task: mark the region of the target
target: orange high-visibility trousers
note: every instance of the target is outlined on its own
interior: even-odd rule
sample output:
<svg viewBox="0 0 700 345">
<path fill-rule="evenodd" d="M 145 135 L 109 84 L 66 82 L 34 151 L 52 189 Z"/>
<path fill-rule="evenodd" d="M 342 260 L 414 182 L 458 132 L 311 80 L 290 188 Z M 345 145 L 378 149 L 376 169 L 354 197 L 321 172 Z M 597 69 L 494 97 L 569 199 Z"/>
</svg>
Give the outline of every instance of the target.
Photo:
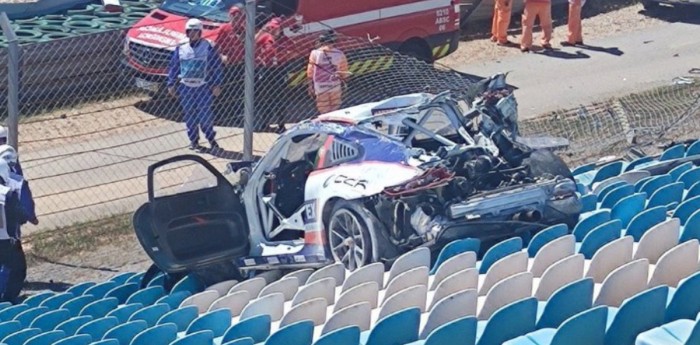
<svg viewBox="0 0 700 345">
<path fill-rule="evenodd" d="M 507 31 L 509 27 L 510 23 L 510 19 L 512 14 L 512 0 L 495 0 L 494 13 L 492 24 L 492 41 L 496 41 L 500 43 L 507 43 Z"/>
<path fill-rule="evenodd" d="M 532 0 L 527 0 L 522 17 L 522 29 L 521 48 L 526 49 L 531 49 L 533 38 L 533 29 L 536 18 L 538 19 L 543 32 L 542 42 L 542 46 L 549 45 L 552 37 L 552 29 L 551 2 L 536 2 Z"/>
<path fill-rule="evenodd" d="M 583 43 L 582 32 L 581 16 L 582 8 L 582 0 L 570 0 L 569 4 L 568 21 L 568 33 L 567 40 L 569 44 Z"/>
</svg>

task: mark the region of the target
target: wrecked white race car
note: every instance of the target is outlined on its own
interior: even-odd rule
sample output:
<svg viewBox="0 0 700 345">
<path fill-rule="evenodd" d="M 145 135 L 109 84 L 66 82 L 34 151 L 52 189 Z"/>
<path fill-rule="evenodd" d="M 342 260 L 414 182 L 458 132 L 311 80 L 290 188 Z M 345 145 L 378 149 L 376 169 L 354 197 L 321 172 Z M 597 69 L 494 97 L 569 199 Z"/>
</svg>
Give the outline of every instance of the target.
<svg viewBox="0 0 700 345">
<path fill-rule="evenodd" d="M 411 94 L 340 110 L 298 124 L 280 136 L 265 156 L 258 161 L 229 163 L 228 172 L 239 177 L 235 184 L 198 155 L 177 156 L 151 165 L 148 172 L 149 201 L 138 209 L 134 216 L 134 227 L 141 244 L 155 264 L 149 276 L 159 269 L 176 278 L 193 272 L 205 282 L 213 283 L 227 279 L 245 279 L 261 272 L 320 267 L 339 260 L 350 270 L 375 262 L 390 263 L 401 254 L 419 246 L 427 246 L 436 251 L 453 239 L 472 237 L 487 243 L 526 233 L 534 233 L 550 225 L 561 223 L 575 224 L 581 209 L 572 175 L 564 162 L 548 149 L 529 146 L 518 136 L 515 98 L 505 87 L 505 75 L 498 75 L 481 83 L 478 98 L 466 113 L 449 92 Z M 184 161 L 201 165 L 211 174 L 213 182 L 199 189 L 161 197 L 154 196 L 154 173 Z"/>
</svg>

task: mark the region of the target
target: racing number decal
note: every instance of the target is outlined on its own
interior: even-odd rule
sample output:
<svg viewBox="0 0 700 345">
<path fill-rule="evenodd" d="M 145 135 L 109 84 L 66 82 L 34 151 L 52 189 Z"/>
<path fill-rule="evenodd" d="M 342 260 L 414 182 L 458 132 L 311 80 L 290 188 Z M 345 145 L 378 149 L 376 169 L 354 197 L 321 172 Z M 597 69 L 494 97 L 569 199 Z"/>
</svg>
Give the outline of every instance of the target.
<svg viewBox="0 0 700 345">
<path fill-rule="evenodd" d="M 446 30 L 446 26 L 449 22 L 449 8 L 444 8 L 436 10 L 436 18 L 435 25 L 436 25 L 439 32 L 447 31 Z"/>
<path fill-rule="evenodd" d="M 316 201 L 314 200 L 309 202 L 308 202 L 304 205 L 305 211 L 304 209 L 304 214 L 306 218 L 306 223 L 315 223 L 316 221 L 316 212 L 315 214 Z"/>
</svg>

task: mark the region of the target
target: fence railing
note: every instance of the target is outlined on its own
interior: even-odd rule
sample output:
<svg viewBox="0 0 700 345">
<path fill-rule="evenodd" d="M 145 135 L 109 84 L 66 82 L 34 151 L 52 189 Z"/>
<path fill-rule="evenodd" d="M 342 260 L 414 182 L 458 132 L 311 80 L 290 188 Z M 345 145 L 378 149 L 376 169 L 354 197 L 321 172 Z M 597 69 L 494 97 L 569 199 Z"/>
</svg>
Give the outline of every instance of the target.
<svg viewBox="0 0 700 345">
<path fill-rule="evenodd" d="M 19 45 L 18 85 L 12 85 L 7 69 L 0 69 L 0 95 L 6 98 L 8 88 L 18 86 L 19 146 L 20 160 L 33 190 L 40 226 L 26 228 L 25 233 L 131 212 L 146 200 L 146 171 L 150 164 L 175 155 L 189 153 L 183 108 L 178 98 L 170 96 L 165 85 L 172 52 L 178 41 L 171 34 L 150 25 L 133 25 L 128 28 L 103 28 L 92 33 Z M 547 134 L 568 138 L 571 144 L 565 155 L 573 164 L 611 152 L 622 152 L 625 148 L 657 138 L 667 139 L 697 135 L 700 118 L 698 84 L 686 84 L 607 100 L 591 106 L 549 114 L 521 123 L 522 134 Z M 342 90 L 342 107 L 348 107 L 412 92 L 453 90 L 458 96 L 468 100 L 471 85 L 480 78 L 453 71 L 438 64 L 430 65 L 365 38 L 337 34 L 336 46 L 346 53 L 350 77 Z M 318 35 L 294 35 L 277 39 L 274 57 L 256 49 L 256 67 L 252 76 L 254 91 L 253 155 L 260 158 L 273 143 L 280 128 L 319 114 L 314 97 L 309 94 L 306 71 L 309 53 L 317 47 Z M 221 68 L 222 93 L 212 101 L 212 120 L 221 150 L 204 150 L 199 153 L 220 170 L 230 160 L 242 159 L 244 151 L 244 88 L 243 49 L 234 49 L 229 63 Z M 176 190 L 194 173 L 190 165 L 161 171 L 159 189 L 166 191 Z M 7 65 L 8 47 L 0 49 L 0 64 Z M 6 115 L 8 99 L 1 99 L 0 107 Z M 207 147 L 204 134 L 200 132 L 201 143 Z"/>
</svg>

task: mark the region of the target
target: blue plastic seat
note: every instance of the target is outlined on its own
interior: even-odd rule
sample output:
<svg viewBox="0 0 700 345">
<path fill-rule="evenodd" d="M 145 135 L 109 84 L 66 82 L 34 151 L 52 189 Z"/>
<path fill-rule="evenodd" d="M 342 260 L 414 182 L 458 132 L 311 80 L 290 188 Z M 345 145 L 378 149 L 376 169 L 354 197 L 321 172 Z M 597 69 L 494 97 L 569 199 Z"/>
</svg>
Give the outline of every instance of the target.
<svg viewBox="0 0 700 345">
<path fill-rule="evenodd" d="M 129 297 L 139 290 L 139 284 L 133 283 L 121 285 L 115 287 L 109 291 L 105 294 L 105 298 L 110 297 L 116 297 L 120 304 L 124 304 Z"/>
<path fill-rule="evenodd" d="M 129 321 L 142 320 L 146 321 L 149 327 L 155 326 L 158 320 L 164 315 L 170 311 L 169 305 L 165 304 L 156 304 L 146 307 L 135 312 L 129 319 Z"/>
<path fill-rule="evenodd" d="M 40 306 L 45 306 L 53 310 L 59 309 L 64 303 L 76 297 L 73 293 L 67 292 L 63 292 L 65 293 L 60 293 L 50 297 L 45 300 L 41 302 Z"/>
<path fill-rule="evenodd" d="M 92 339 L 89 335 L 83 334 L 79 335 L 69 336 L 53 344 L 54 345 L 89 345 L 92 343 Z"/>
<path fill-rule="evenodd" d="M 587 172 L 592 171 L 596 168 L 596 164 L 594 163 L 589 163 L 587 164 L 581 165 L 577 167 L 572 170 L 572 176 L 576 176 Z"/>
<path fill-rule="evenodd" d="M 687 200 L 695 197 L 700 196 L 700 181 L 693 184 L 690 188 L 686 188 L 686 190 L 684 194 L 684 200 Z"/>
<path fill-rule="evenodd" d="M 604 344 L 606 325 L 608 310 L 606 306 L 600 306 L 595 308 L 585 310 L 572 316 L 564 321 L 559 328 L 544 328 L 504 343 L 504 345 L 591 345 Z"/>
<path fill-rule="evenodd" d="M 166 276 L 163 272 L 159 273 L 151 279 L 147 285 L 147 287 L 160 286 L 165 287 L 166 281 Z"/>
<path fill-rule="evenodd" d="M 28 328 L 16 332 L 2 339 L 2 343 L 6 345 L 23 345 L 26 341 L 35 336 L 41 334 L 41 330 L 34 328 Z"/>
<path fill-rule="evenodd" d="M 678 218 L 680 221 L 680 225 L 684 226 L 691 215 L 700 208 L 700 196 L 696 196 L 688 199 L 679 204 L 679 206 L 675 209 L 673 213 L 672 218 Z"/>
<path fill-rule="evenodd" d="M 142 320 L 136 320 L 119 325 L 107 331 L 102 338 L 103 340 L 110 339 L 114 339 L 118 341 L 120 345 L 129 345 L 135 336 L 148 328 L 148 326 L 146 322 Z"/>
<path fill-rule="evenodd" d="M 13 305 L 9 302 L 0 302 L 0 310 L 2 310 L 6 308 L 10 307 Z"/>
<path fill-rule="evenodd" d="M 98 283 L 94 282 L 84 282 L 72 286 L 64 292 L 69 293 L 75 296 L 83 295 L 85 291 L 91 287 L 96 285 Z"/>
<path fill-rule="evenodd" d="M 624 198 L 634 194 L 634 187 L 629 184 L 625 184 L 610 191 L 605 197 L 600 200 L 602 200 L 600 204 L 600 209 L 611 209 L 619 201 Z"/>
<path fill-rule="evenodd" d="M 233 340 L 229 342 L 221 344 L 224 345 L 252 345 L 256 344 L 254 343 L 252 338 L 238 338 L 240 339 Z"/>
<path fill-rule="evenodd" d="M 20 322 L 15 320 L 11 320 L 13 321 L 7 321 L 0 323 L 0 340 L 1 340 L 9 335 L 14 333 L 22 329 L 22 326 Z"/>
<path fill-rule="evenodd" d="M 660 156 L 658 160 L 660 161 L 664 161 L 682 158 L 685 156 L 686 149 L 685 145 L 681 144 L 677 144 L 665 150 Z"/>
<path fill-rule="evenodd" d="M 117 318 L 121 323 L 126 323 L 133 314 L 144 307 L 138 303 L 133 304 L 126 304 L 119 307 L 109 312 L 106 316 L 113 316 Z"/>
<path fill-rule="evenodd" d="M 130 296 L 124 304 L 129 304 L 138 303 L 144 306 L 149 306 L 153 304 L 166 293 L 162 286 L 156 286 L 140 290 Z"/>
<path fill-rule="evenodd" d="M 34 320 L 39 316 L 50 311 L 48 307 L 34 307 L 23 312 L 17 315 L 14 319 L 20 322 L 24 328 L 29 327 Z"/>
<path fill-rule="evenodd" d="M 595 228 L 588 233 L 580 244 L 578 242 L 576 245 L 578 253 L 584 254 L 585 259 L 590 260 L 597 251 L 605 245 L 620 237 L 622 232 L 622 221 L 615 219 L 600 225 Z"/>
<path fill-rule="evenodd" d="M 23 304 L 33 308 L 34 307 L 38 307 L 45 300 L 57 294 L 54 292 L 49 291 L 49 292 L 38 293 L 38 294 L 31 296 L 24 300 Z"/>
<path fill-rule="evenodd" d="M 360 328 L 356 326 L 350 326 L 335 330 L 324 335 L 319 338 L 313 345 L 358 345 L 360 341 Z"/>
<path fill-rule="evenodd" d="M 73 317 L 57 325 L 55 329 L 57 330 L 61 330 L 65 332 L 67 336 L 71 336 L 75 334 L 79 328 L 93 320 L 92 316 L 76 316 L 78 317 Z"/>
<path fill-rule="evenodd" d="M 612 177 L 617 176 L 622 172 L 623 164 L 622 160 L 608 163 L 597 170 L 589 186 L 594 184 L 594 183 L 603 181 L 608 178 Z"/>
<path fill-rule="evenodd" d="M 481 261 L 476 264 L 480 274 L 485 274 L 492 265 L 499 260 L 509 255 L 517 252 L 523 249 L 523 242 L 521 237 L 514 237 L 500 242 L 491 247 L 484 255 Z"/>
<path fill-rule="evenodd" d="M 583 195 L 580 199 L 582 206 L 581 212 L 583 213 L 588 212 L 594 211 L 597 207 L 597 197 L 592 194 Z"/>
<path fill-rule="evenodd" d="M 108 339 L 106 340 L 102 340 L 91 343 L 90 345 L 120 345 L 120 343 L 116 340 L 112 339 Z"/>
<path fill-rule="evenodd" d="M 138 272 L 126 280 L 125 284 L 131 283 L 135 283 L 139 284 L 142 282 L 142 278 L 144 277 L 146 272 Z"/>
<path fill-rule="evenodd" d="M 498 309 L 488 320 L 478 321 L 477 328 L 477 345 L 500 345 L 509 340 L 526 334 L 535 331 L 535 327 L 537 310 L 537 298 L 530 297 L 516 301 Z"/>
<path fill-rule="evenodd" d="M 668 297 L 667 298 L 667 304 L 664 322 L 670 322 L 681 319 L 694 319 L 700 312 L 700 282 L 700 271 L 680 281 L 677 288 L 670 288 Z"/>
<path fill-rule="evenodd" d="M 664 285 L 643 291 L 625 300 L 619 309 L 609 306 L 605 340 L 604 345 L 634 345 L 635 339 L 640 333 L 663 324 L 666 301 L 668 293 L 668 286 Z"/>
<path fill-rule="evenodd" d="M 642 192 L 633 194 L 622 199 L 613 206 L 610 215 L 611 219 L 619 219 L 622 223 L 622 227 L 626 228 L 634 217 L 645 209 L 647 194 Z"/>
<path fill-rule="evenodd" d="M 187 291 L 191 293 L 191 294 L 195 294 L 202 291 L 204 288 L 203 284 L 193 275 L 187 275 L 175 284 L 169 293 L 176 293 L 182 291 Z"/>
<path fill-rule="evenodd" d="M 540 231 L 532 237 L 528 245 L 527 251 L 530 258 L 534 258 L 537 253 L 544 246 L 548 243 L 560 237 L 567 235 L 569 231 L 567 224 L 556 224 L 558 225 L 551 226 Z"/>
<path fill-rule="evenodd" d="M 666 206 L 658 206 L 656 207 L 650 208 L 636 215 L 630 222 L 624 233 L 625 236 L 632 236 L 635 242 L 639 242 L 644 233 L 656 225 L 662 222 L 666 219 Z"/>
<path fill-rule="evenodd" d="M 684 226 L 682 226 L 680 236 L 679 242 L 684 242 L 689 240 L 696 239 L 700 240 L 700 210 L 698 210 L 691 214 Z"/>
<path fill-rule="evenodd" d="M 667 207 L 674 203 L 679 203 L 683 201 L 684 185 L 681 181 L 676 183 L 672 183 L 664 186 L 655 191 L 651 196 L 647 204 L 647 208 L 650 208 L 658 206 L 663 206 Z"/>
<path fill-rule="evenodd" d="M 655 191 L 662 187 L 675 182 L 672 177 L 668 174 L 653 176 L 643 184 L 638 192 L 644 192 L 649 196 L 653 195 Z"/>
<path fill-rule="evenodd" d="M 136 275 L 136 272 L 123 272 L 125 273 L 121 273 L 117 274 L 108 280 L 114 282 L 118 285 L 122 285 L 126 284 L 128 280 L 132 277 Z"/>
<path fill-rule="evenodd" d="M 111 281 L 107 281 L 102 283 L 97 284 L 87 289 L 82 295 L 91 295 L 99 299 L 103 298 L 109 291 L 118 286 L 116 282 Z"/>
<path fill-rule="evenodd" d="M 361 333 L 361 338 L 360 343 L 364 345 L 375 345 L 406 344 L 418 340 L 421 312 L 419 308 L 407 308 L 389 315 L 381 320 L 370 330 Z"/>
<path fill-rule="evenodd" d="M 602 201 L 610 192 L 620 187 L 625 186 L 630 184 L 626 182 L 618 180 L 603 187 L 602 189 L 598 190 L 596 194 L 598 199 Z"/>
<path fill-rule="evenodd" d="M 304 320 L 287 325 L 281 328 L 274 333 L 265 341 L 265 345 L 312 345 L 313 339 L 314 323 L 310 320 Z"/>
<path fill-rule="evenodd" d="M 572 232 L 577 242 L 582 242 L 588 233 L 595 228 L 611 220 L 611 214 L 610 210 L 600 210 L 589 213 L 586 218 L 580 219 L 574 228 Z"/>
<path fill-rule="evenodd" d="M 42 333 L 28 339 L 23 345 L 51 345 L 58 341 L 62 339 L 67 335 L 62 331 L 52 331 L 48 332 Z"/>
<path fill-rule="evenodd" d="M 222 340 L 222 343 L 226 343 L 239 338 L 251 338 L 256 343 L 264 342 L 269 337 L 271 329 L 271 316 L 267 314 L 261 314 L 238 322 L 230 327 L 225 333 Z"/>
<path fill-rule="evenodd" d="M 654 161 L 654 158 L 650 156 L 645 156 L 634 160 L 625 166 L 624 171 L 626 172 L 631 171 L 637 169 L 637 168 L 653 161 Z"/>
<path fill-rule="evenodd" d="M 164 303 L 170 305 L 171 309 L 175 309 L 179 307 L 182 302 L 188 297 L 192 295 L 190 292 L 186 291 L 166 295 L 159 298 L 155 303 L 156 304 Z"/>
<path fill-rule="evenodd" d="M 187 327 L 198 317 L 198 310 L 197 306 L 193 305 L 182 307 L 172 310 L 165 314 L 158 320 L 156 324 L 171 323 L 176 324 L 178 328 L 178 332 L 182 332 L 186 331 Z"/>
<path fill-rule="evenodd" d="M 682 319 L 671 322 L 641 333 L 636 339 L 636 345 L 689 345 L 700 344 L 700 317 L 695 320 Z"/>
<path fill-rule="evenodd" d="M 189 334 L 203 330 L 209 330 L 213 332 L 215 337 L 221 337 L 231 325 L 231 319 L 232 317 L 230 309 L 219 309 L 217 310 L 208 312 L 200 316 L 191 323 L 185 332 Z"/>
<path fill-rule="evenodd" d="M 440 252 L 436 260 L 431 269 L 430 274 L 434 274 L 442 263 L 455 256 L 465 252 L 472 251 L 476 253 L 479 253 L 481 242 L 479 239 L 473 238 L 462 239 L 453 241 L 444 246 Z"/>
<path fill-rule="evenodd" d="M 76 334 L 86 334 L 90 335 L 94 339 L 102 339 L 105 333 L 119 324 L 119 321 L 114 317 L 104 317 L 97 319 L 93 320 L 85 324 L 76 331 Z"/>
<path fill-rule="evenodd" d="M 38 328 L 45 332 L 55 329 L 57 325 L 68 320 L 71 316 L 69 311 L 64 309 L 60 309 L 51 311 L 39 316 L 31 323 L 30 328 Z"/>
<path fill-rule="evenodd" d="M 177 326 L 173 324 L 167 323 L 149 328 L 135 336 L 130 345 L 143 345 L 164 344 L 168 344 L 176 340 L 177 336 Z"/>
<path fill-rule="evenodd" d="M 93 302 L 97 300 L 98 298 L 92 295 L 83 295 L 74 298 L 68 301 L 61 305 L 61 309 L 65 309 L 69 311 L 72 316 L 79 316 L 80 312 L 84 307 Z"/>
<path fill-rule="evenodd" d="M 555 291 L 547 301 L 538 302 L 538 311 L 536 329 L 549 328 L 556 329 L 565 321 L 571 317 L 592 307 L 594 286 L 594 279 L 589 277 L 575 281 L 564 286 Z"/>
<path fill-rule="evenodd" d="M 209 345 L 213 344 L 213 338 L 214 340 L 213 332 L 208 330 L 202 330 L 185 336 L 171 343 L 171 345 Z"/>
<path fill-rule="evenodd" d="M 106 316 L 110 311 L 112 311 L 118 307 L 119 303 L 118 299 L 114 297 L 108 297 L 91 303 L 87 305 L 80 311 L 79 315 L 89 315 L 96 319 Z"/>
<path fill-rule="evenodd" d="M 13 319 L 18 315 L 25 311 L 29 310 L 30 308 L 29 306 L 22 304 L 18 304 L 13 306 L 0 310 L 0 321 L 8 321 Z"/>
<path fill-rule="evenodd" d="M 693 168 L 694 166 L 692 162 L 686 162 L 672 169 L 669 173 L 674 181 L 677 181 L 678 179 L 684 172 L 689 170 Z"/>
<path fill-rule="evenodd" d="M 685 188 L 689 189 L 690 188 L 696 183 L 700 180 L 700 167 L 696 167 L 685 172 L 678 178 L 678 182 L 680 182 L 684 183 Z"/>
<path fill-rule="evenodd" d="M 424 342 L 425 345 L 431 345 L 452 344 L 456 342 L 456 339 L 459 339 L 458 343 L 465 345 L 474 345 L 476 342 L 477 326 L 478 322 L 476 317 L 472 316 L 454 320 L 443 325 L 433 330 L 427 337 Z M 416 342 L 412 343 L 417 345 Z"/>
<path fill-rule="evenodd" d="M 700 140 L 698 140 L 689 145 L 686 151 L 686 157 L 688 157 L 700 154 Z"/>
</svg>

